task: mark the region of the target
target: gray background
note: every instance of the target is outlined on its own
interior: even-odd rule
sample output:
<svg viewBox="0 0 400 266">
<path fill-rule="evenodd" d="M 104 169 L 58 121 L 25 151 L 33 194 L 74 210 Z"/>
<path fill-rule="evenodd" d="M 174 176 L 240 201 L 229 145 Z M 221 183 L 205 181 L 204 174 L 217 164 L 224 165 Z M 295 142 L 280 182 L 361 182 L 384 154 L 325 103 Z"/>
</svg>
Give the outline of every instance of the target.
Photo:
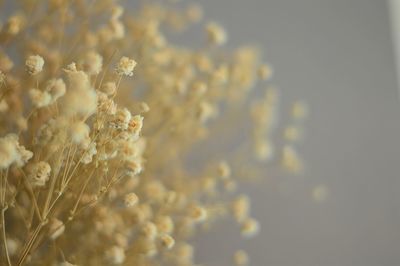
<svg viewBox="0 0 400 266">
<path fill-rule="evenodd" d="M 205 8 L 206 17 L 216 19 L 228 29 L 230 46 L 254 42 L 265 50 L 265 58 L 274 65 L 275 72 L 274 83 L 282 90 L 284 101 L 289 102 L 298 98 L 306 99 L 311 109 L 311 115 L 307 123 L 307 139 L 300 149 L 307 166 L 306 173 L 299 177 L 281 176 L 279 181 L 266 181 L 249 189 L 253 202 L 253 214 L 260 220 L 262 227 L 259 237 L 242 242 L 237 236 L 237 229 L 232 225 L 222 225 L 196 241 L 201 246 L 196 256 L 197 262 L 209 265 L 231 265 L 230 254 L 236 248 L 242 247 L 251 254 L 252 265 L 293 266 L 400 266 L 400 198 L 399 187 L 400 146 L 399 103 L 387 3 L 381 0 L 199 0 Z M 313 201 L 311 195 L 312 188 L 322 183 L 329 188 L 330 195 L 322 205 Z"/>
</svg>

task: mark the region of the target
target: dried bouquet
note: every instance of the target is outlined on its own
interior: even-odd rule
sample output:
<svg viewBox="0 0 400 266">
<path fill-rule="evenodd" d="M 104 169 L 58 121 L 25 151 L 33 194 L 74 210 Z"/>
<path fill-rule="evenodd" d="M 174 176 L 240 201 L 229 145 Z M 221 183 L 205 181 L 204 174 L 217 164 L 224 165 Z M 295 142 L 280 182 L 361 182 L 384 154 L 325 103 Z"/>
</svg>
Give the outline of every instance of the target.
<svg viewBox="0 0 400 266">
<path fill-rule="evenodd" d="M 302 165 L 292 144 L 286 145 L 278 152 L 272 144 L 272 132 L 276 127 L 277 90 L 270 88 L 253 103 L 248 101 L 251 90 L 257 83 L 269 81 L 272 71 L 270 66 L 261 62 L 259 52 L 250 46 L 234 49 L 222 48 L 227 39 L 226 31 L 216 22 L 203 22 L 202 8 L 193 4 L 175 4 L 164 1 L 143 1 L 140 7 L 125 9 L 117 0 L 0 0 L 0 206 L 1 214 L 0 265 L 194 265 L 191 238 L 223 217 L 232 217 L 243 236 L 251 236 L 258 232 L 259 224 L 250 214 L 249 198 L 236 191 L 241 179 L 251 178 L 252 169 L 250 161 L 269 161 L 275 153 L 285 168 L 300 172 Z M 204 145 L 216 146 L 230 135 L 251 136 L 242 143 L 235 143 L 236 153 L 225 151 L 225 157 L 205 159 L 201 152 Z M 302 120 L 307 113 L 304 104 L 296 102 L 291 111 L 291 123 L 284 131 L 285 143 L 293 143 L 300 138 Z M 204 29 L 204 43 L 189 47 L 172 42 L 193 26 Z M 234 256 L 237 265 L 248 264 L 245 251 L 237 251 Z M 222 125 L 229 119 L 236 125 L 232 130 Z M 247 148 L 254 153 L 244 155 Z"/>
</svg>

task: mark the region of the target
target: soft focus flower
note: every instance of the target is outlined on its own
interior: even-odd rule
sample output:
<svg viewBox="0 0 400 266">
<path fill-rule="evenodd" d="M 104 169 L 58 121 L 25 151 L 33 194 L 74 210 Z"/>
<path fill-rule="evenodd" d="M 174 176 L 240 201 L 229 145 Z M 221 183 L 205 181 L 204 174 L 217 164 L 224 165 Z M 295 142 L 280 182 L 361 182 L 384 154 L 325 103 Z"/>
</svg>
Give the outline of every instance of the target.
<svg viewBox="0 0 400 266">
<path fill-rule="evenodd" d="M 32 75 L 35 75 L 39 73 L 43 70 L 44 63 L 44 59 L 41 56 L 37 55 L 32 55 L 28 57 L 25 63 L 27 72 Z"/>
<path fill-rule="evenodd" d="M 116 71 L 119 75 L 131 76 L 133 75 L 133 71 L 135 67 L 137 64 L 135 60 L 129 58 L 124 56 L 124 57 L 121 58 L 117 66 Z"/>
</svg>

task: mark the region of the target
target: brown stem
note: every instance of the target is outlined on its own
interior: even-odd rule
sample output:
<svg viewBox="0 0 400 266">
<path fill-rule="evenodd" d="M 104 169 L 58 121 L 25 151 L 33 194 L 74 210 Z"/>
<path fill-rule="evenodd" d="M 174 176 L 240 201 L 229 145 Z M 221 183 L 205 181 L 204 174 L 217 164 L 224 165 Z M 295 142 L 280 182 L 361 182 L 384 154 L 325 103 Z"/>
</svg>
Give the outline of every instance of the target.
<svg viewBox="0 0 400 266">
<path fill-rule="evenodd" d="M 11 261 L 9 256 L 9 252 L 8 249 L 6 236 L 5 221 L 5 211 L 6 211 L 8 207 L 6 204 L 6 206 L 2 208 L 1 216 L 2 230 L 3 240 L 5 251 L 7 262 L 9 266 L 13 265 L 11 263 Z"/>
</svg>

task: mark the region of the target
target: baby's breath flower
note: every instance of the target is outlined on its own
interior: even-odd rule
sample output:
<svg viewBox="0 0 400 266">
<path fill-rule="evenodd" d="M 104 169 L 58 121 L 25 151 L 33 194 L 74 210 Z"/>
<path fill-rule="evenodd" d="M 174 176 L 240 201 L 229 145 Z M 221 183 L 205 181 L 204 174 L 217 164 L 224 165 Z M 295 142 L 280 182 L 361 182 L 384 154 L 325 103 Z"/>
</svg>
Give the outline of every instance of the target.
<svg viewBox="0 0 400 266">
<path fill-rule="evenodd" d="M 72 123 L 69 128 L 72 141 L 76 144 L 81 144 L 85 142 L 88 142 L 90 129 L 88 125 L 81 121 L 73 123 Z"/>
<path fill-rule="evenodd" d="M 146 238 L 152 240 L 157 236 L 157 228 L 155 224 L 151 222 L 146 222 L 141 228 L 141 234 Z"/>
<path fill-rule="evenodd" d="M 174 230 L 174 224 L 172 219 L 170 216 L 166 216 L 164 215 L 156 218 L 155 223 L 159 232 L 169 234 Z"/>
<path fill-rule="evenodd" d="M 203 122 L 207 122 L 210 118 L 214 117 L 216 113 L 215 107 L 209 103 L 204 101 L 200 103 L 198 117 L 199 115 L 199 120 Z"/>
<path fill-rule="evenodd" d="M 267 64 L 262 64 L 258 69 L 257 73 L 259 78 L 263 80 L 269 80 L 271 77 L 273 73 L 272 67 L 271 66 Z"/>
<path fill-rule="evenodd" d="M 135 206 L 138 202 L 139 200 L 138 196 L 134 193 L 128 193 L 130 194 L 126 194 L 124 198 L 124 202 L 126 207 L 131 207 Z"/>
<path fill-rule="evenodd" d="M 96 143 L 97 142 L 92 142 L 88 145 L 90 146 L 85 150 L 83 155 L 82 158 L 82 163 L 84 164 L 88 164 L 92 162 L 93 158 L 93 156 L 97 154 Z"/>
<path fill-rule="evenodd" d="M 174 246 L 175 242 L 174 237 L 173 239 L 170 235 L 166 234 L 164 234 L 160 236 L 160 243 L 162 247 L 163 248 L 167 249 L 171 249 Z"/>
<path fill-rule="evenodd" d="M 102 56 L 95 52 L 91 51 L 84 56 L 83 63 L 83 67 L 87 74 L 90 75 L 95 75 L 100 73 L 102 69 L 103 61 L 103 60 Z"/>
<path fill-rule="evenodd" d="M 31 151 L 26 150 L 24 146 L 20 145 L 18 142 L 18 136 L 14 134 L 9 134 L 4 137 L 0 139 L 0 169 L 5 169 L 14 164 L 19 167 L 23 166 L 32 158 L 33 154 Z"/>
<path fill-rule="evenodd" d="M 16 35 L 20 33 L 24 26 L 25 22 L 25 18 L 22 14 L 18 14 L 18 15 L 11 16 L 4 27 L 5 32 L 6 32 L 11 35 Z"/>
<path fill-rule="evenodd" d="M 76 72 L 77 70 L 76 64 L 77 63 L 73 62 L 69 64 L 63 69 L 63 70 L 68 73 L 69 72 Z"/>
<path fill-rule="evenodd" d="M 139 115 L 136 115 L 131 118 L 133 119 L 130 119 L 127 130 L 128 130 L 129 133 L 136 137 L 138 137 L 140 132 L 141 132 L 143 125 L 143 117 Z"/>
<path fill-rule="evenodd" d="M 0 132 L 19 132 L 0 137 L 0 203 L 9 209 L 5 212 L 6 243 L 11 261 L 20 264 L 73 266 L 65 260 L 70 260 L 79 265 L 162 265 L 194 265 L 193 257 L 194 247 L 186 243 L 199 226 L 206 229 L 219 219 L 229 215 L 237 222 L 243 235 L 250 236 L 257 232 L 259 223 L 250 217 L 250 202 L 247 196 L 234 196 L 240 179 L 230 177 L 234 169 L 226 162 L 211 162 L 198 174 L 187 167 L 192 158 L 203 157 L 197 148 L 198 141 L 209 145 L 207 138 L 222 131 L 219 121 L 210 125 L 209 121 L 229 112 L 245 102 L 250 89 L 261 79 L 269 79 L 272 71 L 269 65 L 260 64 L 260 55 L 255 49 L 246 47 L 228 51 L 219 48 L 226 40 L 225 30 L 214 22 L 206 23 L 206 32 L 210 46 L 196 49 L 174 45 L 168 42 L 164 29 L 169 28 L 179 32 L 203 18 L 202 10 L 196 3 L 184 9 L 146 3 L 133 15 L 129 11 L 122 20 L 123 8 L 114 1 L 102 1 L 93 8 L 88 1 L 45 0 L 36 2 L 35 17 L 42 17 L 26 33 L 29 38 L 16 38 L 16 34 L 25 33 L 26 12 L 32 8 L 28 2 L 20 11 L 18 6 L 0 30 L 0 60 Z M 274 147 L 271 141 L 272 132 L 276 127 L 277 91 L 270 89 L 251 108 L 254 140 L 239 150 L 253 149 L 258 159 L 270 159 Z M 284 133 L 285 141 L 295 142 L 301 121 L 305 116 L 305 107 L 297 102 L 293 107 L 291 120 Z M 135 56 L 138 62 L 143 62 L 138 76 L 128 82 L 122 80 L 122 76 L 132 76 L 137 62 L 126 55 L 120 59 L 114 71 L 109 72 L 109 65 L 114 59 L 115 51 Z M 299 169 L 298 157 L 291 146 L 282 151 L 282 164 L 290 169 Z M 247 255 L 241 251 L 235 254 L 237 265 L 247 264 Z M 324 190 L 316 189 L 313 194 L 322 198 Z M 7 264 L 7 256 L 0 256 L 0 265 Z M 57 249 L 47 248 L 54 239 L 57 243 Z M 17 59 L 30 54 L 41 54 L 28 56 L 22 64 Z M 70 58 L 77 61 L 65 66 L 64 62 Z M 237 167 L 241 170 L 241 162 L 232 159 Z M 28 231 L 20 229 L 25 224 L 29 227 Z M 94 22 L 81 25 L 81 20 Z M 13 248 L 11 239 L 19 244 Z M 78 249 L 74 247 L 77 241 L 81 243 Z"/>
<path fill-rule="evenodd" d="M 250 202 L 248 197 L 244 195 L 241 195 L 234 200 L 232 204 L 232 208 L 233 214 L 235 218 L 238 222 L 243 221 L 246 217 L 247 219 L 250 209 Z"/>
<path fill-rule="evenodd" d="M 150 108 L 146 102 L 141 102 L 140 105 L 140 112 L 142 113 L 146 113 L 150 111 Z"/>
<path fill-rule="evenodd" d="M 219 163 L 218 168 L 218 173 L 221 178 L 226 178 L 230 177 L 231 173 L 231 170 L 229 164 L 225 161 L 223 161 Z"/>
<path fill-rule="evenodd" d="M 29 90 L 29 95 L 32 102 L 35 107 L 39 108 L 44 107 L 50 104 L 52 99 L 51 95 L 48 92 L 33 88 Z"/>
<path fill-rule="evenodd" d="M 18 153 L 16 148 L 16 144 L 12 136 L 8 135 L 0 139 L 0 169 L 5 169 L 9 167 L 16 159 L 18 157 Z"/>
<path fill-rule="evenodd" d="M 22 167 L 23 166 L 32 158 L 33 154 L 31 151 L 27 150 L 26 149 L 24 146 L 17 144 L 16 149 L 17 147 L 18 156 L 15 162 L 15 163 L 18 167 Z"/>
<path fill-rule="evenodd" d="M 197 222 L 201 222 L 207 219 L 207 210 L 204 208 L 200 206 L 194 206 L 189 209 L 189 214 L 192 219 Z"/>
<path fill-rule="evenodd" d="M 106 258 L 110 263 L 114 265 L 118 265 L 122 264 L 125 260 L 125 258 L 126 258 L 124 249 L 118 246 L 113 246 L 111 249 L 107 250 L 106 254 Z"/>
<path fill-rule="evenodd" d="M 42 161 L 41 162 L 35 163 L 32 164 L 29 169 L 29 173 L 28 176 L 29 180 L 33 185 L 34 186 L 39 187 L 43 187 L 49 179 L 50 175 L 51 169 L 50 165 L 46 162 Z"/>
<path fill-rule="evenodd" d="M 124 57 L 121 58 L 117 66 L 116 70 L 117 74 L 122 75 L 128 76 L 132 76 L 133 75 L 133 71 L 135 67 L 137 64 L 138 63 L 134 60 L 124 56 Z"/>
<path fill-rule="evenodd" d="M 52 103 L 56 101 L 56 100 L 64 95 L 66 91 L 66 86 L 63 80 L 61 79 L 52 79 L 47 82 L 45 90 L 47 92 L 51 95 L 51 101 Z"/>
<path fill-rule="evenodd" d="M 207 23 L 206 30 L 209 42 L 212 44 L 219 45 L 223 45 L 226 41 L 227 38 L 225 30 L 218 24 L 214 22 Z"/>
<path fill-rule="evenodd" d="M 115 82 L 107 82 L 101 87 L 101 91 L 106 94 L 108 95 L 112 95 L 116 93 L 116 88 L 117 90 Z"/>
<path fill-rule="evenodd" d="M 144 187 L 144 191 L 145 195 L 149 198 L 150 201 L 156 201 L 160 202 L 163 199 L 166 192 L 165 186 L 159 181 L 157 180 L 152 180 L 148 182 L 147 182 Z"/>
<path fill-rule="evenodd" d="M 143 169 L 142 164 L 143 163 L 139 160 L 130 160 L 132 161 L 127 161 L 125 165 L 126 173 L 128 176 L 133 177 L 141 173 Z"/>
<path fill-rule="evenodd" d="M 97 91 L 97 97 L 98 103 L 97 101 L 97 106 L 99 113 L 106 114 L 114 116 L 116 114 L 117 110 L 117 106 L 114 101 L 107 96 L 107 94 L 100 91 Z"/>
<path fill-rule="evenodd" d="M 281 162 L 283 167 L 289 171 L 294 172 L 298 172 L 302 171 L 303 167 L 302 161 L 301 160 L 298 154 L 294 148 L 292 146 L 286 145 L 287 146 L 283 147 L 282 153 L 282 157 Z"/>
<path fill-rule="evenodd" d="M 128 129 L 129 123 L 132 117 L 130 111 L 126 108 L 122 108 L 124 109 L 118 109 L 113 119 L 110 124 L 115 128 L 124 130 Z"/>
<path fill-rule="evenodd" d="M 97 106 L 97 97 L 96 92 L 91 85 L 88 75 L 82 71 L 76 71 L 75 64 L 69 66 L 69 70 L 67 70 L 68 84 L 68 88 L 66 94 L 61 98 L 61 102 L 60 106 L 64 114 L 69 116 L 78 115 L 89 116 L 93 114 L 96 110 Z"/>
<path fill-rule="evenodd" d="M 307 118 L 308 110 L 307 106 L 304 102 L 300 101 L 296 101 L 292 106 L 292 108 L 291 113 L 293 118 L 298 119 L 304 119 L 306 116 Z"/>
<path fill-rule="evenodd" d="M 273 158 L 274 153 L 274 149 L 273 144 L 268 140 L 262 139 L 255 141 L 255 155 L 258 160 L 263 161 L 269 160 Z"/>
<path fill-rule="evenodd" d="M 44 59 L 41 56 L 37 55 L 32 55 L 28 57 L 25 63 L 27 72 L 32 75 L 35 75 L 39 73 L 43 70 L 44 63 Z"/>
<path fill-rule="evenodd" d="M 243 236 L 248 237 L 254 236 L 254 235 L 258 233 L 259 229 L 259 222 L 252 218 L 246 218 L 241 225 L 241 232 Z"/>
<path fill-rule="evenodd" d="M 136 247 L 137 251 L 136 252 L 140 255 L 144 256 L 146 258 L 150 258 L 154 257 L 157 253 L 157 249 L 155 241 L 152 238 L 151 240 L 144 238 L 139 238 L 138 242 L 136 243 Z"/>
</svg>

